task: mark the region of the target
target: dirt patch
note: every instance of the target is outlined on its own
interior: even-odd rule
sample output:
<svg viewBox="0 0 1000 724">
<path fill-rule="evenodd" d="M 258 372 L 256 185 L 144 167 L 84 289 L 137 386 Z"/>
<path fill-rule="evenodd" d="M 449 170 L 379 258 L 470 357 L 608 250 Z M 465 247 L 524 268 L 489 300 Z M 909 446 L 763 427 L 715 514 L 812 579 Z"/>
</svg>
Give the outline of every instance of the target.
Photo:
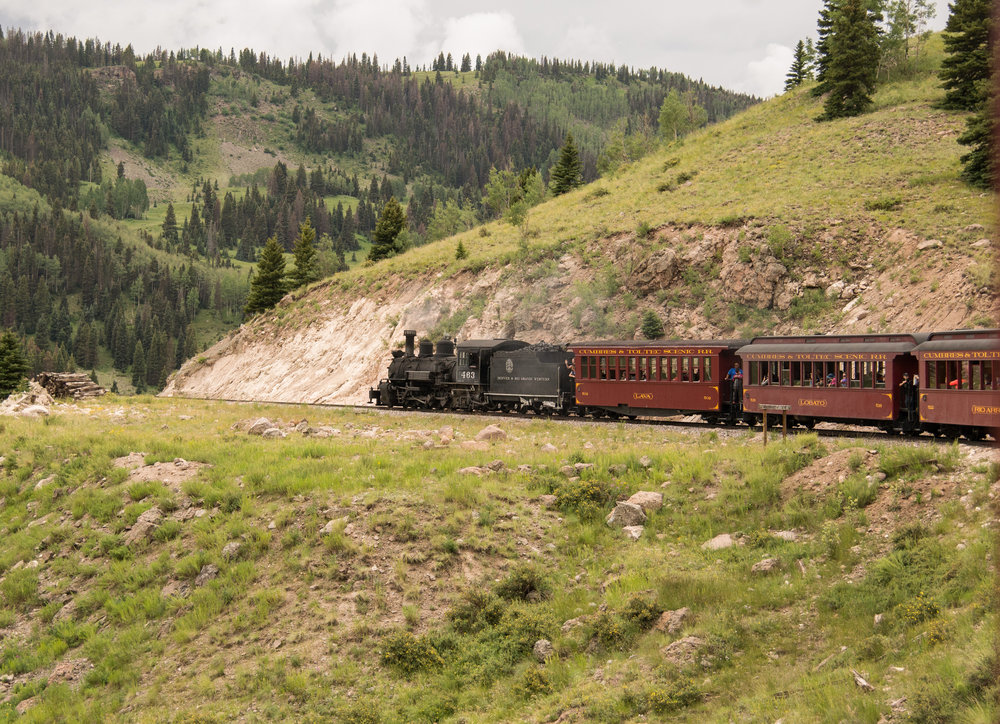
<svg viewBox="0 0 1000 724">
<path fill-rule="evenodd" d="M 112 461 L 113 466 L 117 468 L 135 469 L 144 465 L 146 453 L 138 452 L 133 452 L 125 456 L 117 458 Z"/>
<path fill-rule="evenodd" d="M 789 499 L 800 493 L 820 494 L 835 487 L 855 471 L 851 466 L 853 461 L 856 465 L 860 457 L 860 465 L 855 470 L 863 470 L 868 473 L 878 468 L 878 457 L 877 452 L 863 448 L 854 447 L 844 449 L 819 459 L 788 477 L 781 483 L 781 491 L 783 499 Z"/>
<path fill-rule="evenodd" d="M 179 490 L 182 483 L 195 477 L 201 469 L 212 467 L 206 463 L 192 462 L 178 458 L 169 463 L 160 462 L 135 468 L 128 478 L 128 482 L 140 482 L 157 481 L 163 483 L 172 489 Z M 126 460 L 128 456 L 117 460 Z"/>
<path fill-rule="evenodd" d="M 49 684 L 65 683 L 73 687 L 78 686 L 89 671 L 93 669 L 94 665 L 86 658 L 80 658 L 78 659 L 69 659 L 59 662 L 54 668 L 48 679 Z"/>
<path fill-rule="evenodd" d="M 168 192 L 177 182 L 177 178 L 167 171 L 163 165 L 159 165 L 125 148 L 120 142 L 109 141 L 109 154 L 116 167 L 120 163 L 124 164 L 124 174 L 127 179 L 141 180 L 145 183 L 150 202 L 168 200 Z"/>
</svg>

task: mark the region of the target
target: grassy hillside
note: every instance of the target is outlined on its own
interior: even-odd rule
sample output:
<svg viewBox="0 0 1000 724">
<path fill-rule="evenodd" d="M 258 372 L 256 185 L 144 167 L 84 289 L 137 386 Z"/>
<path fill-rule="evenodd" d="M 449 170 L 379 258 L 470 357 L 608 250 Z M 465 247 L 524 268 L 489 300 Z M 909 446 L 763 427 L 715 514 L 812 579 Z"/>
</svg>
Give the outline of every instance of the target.
<svg viewBox="0 0 1000 724">
<path fill-rule="evenodd" d="M 988 448 L 802 436 L 761 447 L 759 434 L 503 420 L 506 440 L 471 443 L 485 422 L 467 418 L 111 398 L 63 409 L 44 421 L 0 417 L 0 521 L 6 541 L 0 560 L 0 718 L 25 720 L 450 722 L 793 721 L 996 721 L 990 562 L 996 543 L 990 513 L 1000 490 Z M 636 542 L 603 522 L 615 499 L 642 490 L 663 494 Z M 243 432 L 260 415 L 275 421 L 288 437 L 268 440 Z M 710 551 L 703 544 L 725 532 L 736 544 Z M 294 431 L 302 418 L 325 439 Z M 552 644 L 537 657 L 531 652 L 540 638 Z M 855 671 L 875 688 L 864 692 L 855 682 Z M 754 570 L 766 558 L 770 573 Z"/>
</svg>

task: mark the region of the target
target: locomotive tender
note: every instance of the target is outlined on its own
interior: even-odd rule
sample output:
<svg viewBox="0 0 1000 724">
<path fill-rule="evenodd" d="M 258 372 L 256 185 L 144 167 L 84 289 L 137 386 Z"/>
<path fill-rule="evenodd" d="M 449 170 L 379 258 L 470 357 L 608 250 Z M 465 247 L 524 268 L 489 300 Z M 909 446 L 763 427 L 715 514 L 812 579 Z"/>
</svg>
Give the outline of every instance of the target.
<svg viewBox="0 0 1000 724">
<path fill-rule="evenodd" d="M 414 348 L 415 331 L 406 330 L 404 350 L 394 350 L 387 377 L 368 396 L 378 405 L 426 409 L 481 410 L 618 417 L 699 415 L 709 423 L 757 423 L 764 409 L 786 409 L 795 423 L 810 428 L 822 421 L 878 427 L 890 433 L 929 434 L 978 440 L 989 434 L 997 440 L 1000 427 L 1000 329 L 911 334 L 809 335 L 730 340 L 586 342 L 563 347 L 502 339 L 454 341 L 421 341 L 418 355 Z M 726 373 L 738 363 L 744 367 L 734 382 Z"/>
</svg>

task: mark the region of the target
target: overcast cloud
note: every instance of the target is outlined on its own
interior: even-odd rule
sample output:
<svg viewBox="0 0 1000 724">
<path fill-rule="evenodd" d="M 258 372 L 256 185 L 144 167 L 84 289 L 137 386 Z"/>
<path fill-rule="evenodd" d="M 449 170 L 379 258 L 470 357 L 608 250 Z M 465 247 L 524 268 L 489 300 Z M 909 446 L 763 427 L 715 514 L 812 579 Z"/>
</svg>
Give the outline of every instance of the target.
<svg viewBox="0 0 1000 724">
<path fill-rule="evenodd" d="M 590 0 L 512 0 L 499 5 L 476 0 L 183 0 L 148 2 L 136 0 L 33 0 L 0 0 L 0 25 L 86 37 L 132 46 L 142 55 L 159 46 L 169 50 L 199 46 L 225 51 L 247 47 L 281 58 L 305 58 L 311 53 L 338 60 L 350 52 L 376 54 L 383 65 L 405 55 L 412 66 L 428 63 L 441 51 L 452 53 L 457 61 L 466 51 L 474 57 L 500 49 L 520 54 L 610 62 L 641 68 L 658 66 L 718 85 L 766 97 L 780 92 L 796 40 L 813 35 L 821 0 L 718 0 L 693 4 L 674 0 L 643 0 L 625 3 Z M 947 18 L 947 0 L 935 0 L 938 10 L 931 29 L 942 29 Z"/>
</svg>

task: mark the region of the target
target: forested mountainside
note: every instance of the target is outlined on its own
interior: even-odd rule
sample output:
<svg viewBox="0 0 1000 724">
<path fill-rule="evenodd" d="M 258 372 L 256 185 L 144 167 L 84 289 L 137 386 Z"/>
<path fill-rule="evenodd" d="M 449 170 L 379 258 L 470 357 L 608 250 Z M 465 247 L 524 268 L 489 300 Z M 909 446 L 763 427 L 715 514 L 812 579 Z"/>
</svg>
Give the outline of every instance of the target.
<svg viewBox="0 0 1000 724">
<path fill-rule="evenodd" d="M 600 155 L 609 137 L 652 132 L 662 100 L 671 89 L 685 93 L 687 103 L 704 107 L 709 121 L 723 119 L 757 100 L 659 69 L 493 55 L 458 65 L 443 57 L 430 71 L 411 68 L 404 58 L 388 69 L 372 56 L 281 61 L 257 51 L 164 50 L 142 58 L 119 44 L 10 30 L 0 40 L 0 323 L 21 333 L 33 371 L 79 367 L 101 370 L 105 383 L 137 388 L 162 386 L 168 371 L 241 320 L 251 262 L 271 235 L 289 251 L 306 218 L 317 232 L 321 273 L 334 273 L 362 259 L 382 206 L 392 197 L 406 205 L 411 246 L 446 235 L 492 217 L 482 195 L 492 169 L 549 169 L 568 131 L 578 134 L 583 177 L 595 179 Z"/>
</svg>

